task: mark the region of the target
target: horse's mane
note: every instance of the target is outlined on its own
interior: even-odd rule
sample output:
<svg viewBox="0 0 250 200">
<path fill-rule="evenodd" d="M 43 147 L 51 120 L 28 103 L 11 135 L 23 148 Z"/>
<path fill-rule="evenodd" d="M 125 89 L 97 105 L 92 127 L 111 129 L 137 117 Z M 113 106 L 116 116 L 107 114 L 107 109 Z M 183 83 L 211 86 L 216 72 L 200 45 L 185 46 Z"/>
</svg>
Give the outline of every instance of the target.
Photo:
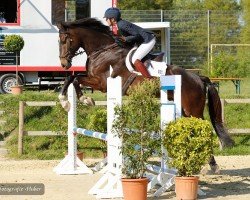
<svg viewBox="0 0 250 200">
<path fill-rule="evenodd" d="M 109 27 L 105 25 L 100 21 L 94 18 L 83 18 L 85 19 L 81 19 L 71 22 L 64 22 L 61 24 L 65 27 L 70 28 L 79 27 L 92 29 L 97 31 L 103 33 L 110 35 L 112 35 L 112 33 Z"/>
</svg>

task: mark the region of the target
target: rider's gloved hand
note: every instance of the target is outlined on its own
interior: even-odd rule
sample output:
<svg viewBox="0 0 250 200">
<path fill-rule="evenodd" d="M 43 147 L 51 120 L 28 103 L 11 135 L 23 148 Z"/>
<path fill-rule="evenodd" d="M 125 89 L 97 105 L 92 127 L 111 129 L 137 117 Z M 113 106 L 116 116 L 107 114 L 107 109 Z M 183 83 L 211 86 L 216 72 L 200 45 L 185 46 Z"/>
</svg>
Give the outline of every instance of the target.
<svg viewBox="0 0 250 200">
<path fill-rule="evenodd" d="M 120 46 L 122 47 L 126 46 L 124 44 L 124 42 L 119 35 L 118 37 L 116 37 L 114 38 L 116 43 Z"/>
<path fill-rule="evenodd" d="M 126 38 L 124 36 L 120 36 L 118 37 L 120 41 L 125 42 L 126 42 Z"/>
</svg>

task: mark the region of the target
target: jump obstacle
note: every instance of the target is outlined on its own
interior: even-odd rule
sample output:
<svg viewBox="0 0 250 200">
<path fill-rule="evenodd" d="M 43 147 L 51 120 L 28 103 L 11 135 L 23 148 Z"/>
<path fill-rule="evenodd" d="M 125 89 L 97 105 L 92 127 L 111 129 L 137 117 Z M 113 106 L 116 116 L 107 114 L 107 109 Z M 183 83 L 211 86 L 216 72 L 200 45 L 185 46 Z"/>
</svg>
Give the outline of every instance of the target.
<svg viewBox="0 0 250 200">
<path fill-rule="evenodd" d="M 161 130 L 164 130 L 168 123 L 175 120 L 181 116 L 181 75 L 173 75 L 169 76 L 160 76 L 160 101 L 161 105 L 160 109 L 161 125 Z M 148 170 L 158 174 L 152 177 L 148 176 L 152 179 L 151 180 L 148 185 L 148 191 L 156 185 L 160 185 L 161 187 L 155 191 L 154 196 L 158 197 L 168 189 L 174 184 L 174 178 L 177 171 L 169 168 L 166 162 L 168 158 L 167 153 L 164 147 L 162 145 L 161 149 L 162 153 L 161 163 L 161 167 L 153 166 L 148 166 Z M 168 98 L 168 91 L 173 91 L 174 100 L 169 102 Z M 162 132 L 161 137 L 162 139 Z"/>
<path fill-rule="evenodd" d="M 68 137 L 68 155 L 52 170 L 54 171 L 58 174 L 92 174 L 93 172 L 90 168 L 85 165 L 76 155 L 77 151 L 77 135 L 73 132 L 73 128 L 76 127 L 76 95 L 75 90 L 73 84 L 71 84 L 68 89 L 68 100 L 70 105 L 70 109 L 68 113 L 68 129 L 67 133 Z"/>
<path fill-rule="evenodd" d="M 116 79 L 108 78 L 107 81 L 107 130 L 108 134 L 86 130 L 87 129 L 77 128 L 76 125 L 76 96 L 74 88 L 72 84 L 69 86 L 68 93 L 68 100 L 70 104 L 70 110 L 68 114 L 68 154 L 58 165 L 54 170 L 57 174 L 91 174 L 94 172 L 89 168 L 81 161 L 76 157 L 77 147 L 76 143 L 77 139 L 77 134 L 81 134 L 101 139 L 107 141 L 107 166 L 106 171 L 103 177 L 90 189 L 89 194 L 95 194 L 99 198 L 109 198 L 122 197 L 121 178 L 121 171 L 122 157 L 120 154 L 120 145 L 121 143 L 119 138 L 115 136 L 114 132 L 111 131 L 113 122 L 115 118 L 114 111 L 115 106 L 121 105 L 122 97 L 122 92 L 121 77 L 114 78 Z"/>
<path fill-rule="evenodd" d="M 92 175 L 93 171 L 77 158 L 76 153 L 77 152 L 76 145 L 76 139 L 77 133 L 107 141 L 108 150 L 107 163 L 107 170 L 103 177 L 90 189 L 89 194 L 93 194 L 97 195 L 97 198 L 114 198 L 123 196 L 121 186 L 121 174 L 122 156 L 119 148 L 121 144 L 119 138 L 115 137 L 111 130 L 113 121 L 115 119 L 114 112 L 114 107 L 117 105 L 121 105 L 122 98 L 121 83 L 121 78 L 119 77 L 115 79 L 108 78 L 107 83 L 108 83 L 107 90 L 107 126 L 108 134 L 91 131 L 76 127 L 76 97 L 73 85 L 71 84 L 68 91 L 68 97 L 71 107 L 68 116 L 68 154 L 59 164 L 54 170 L 57 174 L 84 174 L 88 173 Z M 161 85 L 161 125 L 162 131 L 169 122 L 181 116 L 181 75 L 176 75 L 174 76 L 164 76 L 160 77 Z M 161 162 L 161 167 L 149 165 L 148 168 L 149 173 L 147 174 L 151 181 L 148 183 L 148 191 L 154 187 L 157 184 L 162 186 L 154 193 L 154 196 L 159 196 L 174 184 L 174 178 L 176 171 L 168 168 L 166 164 L 167 154 L 164 148 L 162 147 L 163 156 Z M 171 89 L 174 93 L 174 101 L 168 101 L 167 93 Z"/>
</svg>

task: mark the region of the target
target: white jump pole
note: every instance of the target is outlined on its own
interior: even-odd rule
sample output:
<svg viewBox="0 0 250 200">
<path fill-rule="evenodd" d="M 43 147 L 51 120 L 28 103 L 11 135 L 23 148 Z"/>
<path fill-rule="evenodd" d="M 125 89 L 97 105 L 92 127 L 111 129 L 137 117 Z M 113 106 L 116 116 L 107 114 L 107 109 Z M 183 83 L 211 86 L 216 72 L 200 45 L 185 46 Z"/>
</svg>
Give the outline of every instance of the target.
<svg viewBox="0 0 250 200">
<path fill-rule="evenodd" d="M 161 128 L 163 131 L 166 125 L 170 122 L 182 116 L 181 95 L 181 75 L 173 75 L 171 76 L 163 76 L 160 78 L 161 82 Z M 167 165 L 166 166 L 167 152 L 162 146 L 162 150 L 165 155 L 165 159 L 163 156 L 161 167 L 165 175 L 165 181 L 161 182 L 163 183 L 161 188 L 160 188 L 155 192 L 154 196 L 159 196 L 174 184 L 175 170 L 169 169 Z M 168 98 L 167 91 L 173 91 L 174 93 L 174 101 L 169 101 Z M 205 195 L 207 194 L 200 189 L 198 189 L 198 194 L 201 195 Z"/>
<path fill-rule="evenodd" d="M 161 88 L 160 89 L 161 95 L 160 99 L 161 105 L 161 129 L 164 130 L 168 123 L 172 121 L 178 119 L 176 118 L 181 117 L 181 108 L 182 110 L 181 103 L 181 75 L 173 75 L 169 76 L 161 76 L 160 79 L 160 84 Z M 162 185 L 161 186 L 154 194 L 155 197 L 158 197 L 174 184 L 174 178 L 177 170 L 171 169 L 170 170 L 166 164 L 167 154 L 166 150 L 164 149 L 162 145 L 162 150 L 163 156 L 161 162 L 161 167 L 158 172 L 158 175 L 154 176 L 148 185 L 148 190 L 152 189 L 156 184 Z M 173 91 L 174 95 L 174 101 L 169 101 L 167 92 L 169 91 Z"/>
<path fill-rule="evenodd" d="M 54 169 L 54 171 L 58 174 L 91 174 L 94 172 L 89 168 L 76 156 L 77 150 L 77 136 L 74 131 L 74 127 L 76 127 L 76 97 L 75 90 L 73 84 L 70 84 L 69 88 L 68 89 L 68 100 L 70 104 L 70 109 L 68 113 L 68 154 Z"/>
<path fill-rule="evenodd" d="M 121 77 L 113 78 L 109 77 L 107 80 L 107 149 L 107 171 L 95 185 L 89 190 L 89 194 L 96 195 L 96 198 L 119 198 L 123 197 L 121 182 L 121 176 L 122 156 L 120 153 L 121 142 L 112 129 L 113 122 L 115 118 L 114 108 L 118 105 L 121 105 L 122 101 L 122 84 Z"/>
<path fill-rule="evenodd" d="M 181 96 L 181 75 L 171 75 L 169 76 L 161 76 L 160 79 L 161 86 L 160 90 L 161 94 L 161 130 L 164 130 L 167 125 L 168 124 L 172 121 L 174 121 L 182 115 Z M 166 171 L 170 169 L 168 167 L 166 164 L 166 160 L 162 159 L 161 165 L 162 171 Z M 173 91 L 173 101 L 169 101 L 168 98 L 168 91 Z M 167 153 L 163 147 L 162 145 L 163 158 L 165 156 L 167 159 Z"/>
</svg>

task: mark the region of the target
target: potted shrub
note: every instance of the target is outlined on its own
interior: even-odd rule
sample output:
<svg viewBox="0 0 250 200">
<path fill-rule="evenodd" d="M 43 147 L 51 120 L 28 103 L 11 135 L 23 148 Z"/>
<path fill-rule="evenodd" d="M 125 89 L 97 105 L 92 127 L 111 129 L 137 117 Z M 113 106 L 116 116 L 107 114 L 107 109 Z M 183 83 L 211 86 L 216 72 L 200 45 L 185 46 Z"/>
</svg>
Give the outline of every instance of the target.
<svg viewBox="0 0 250 200">
<path fill-rule="evenodd" d="M 156 91 L 159 91 L 159 82 L 154 80 L 147 80 L 130 90 L 128 98 L 124 104 L 115 108 L 115 113 L 117 116 L 116 120 L 114 121 L 113 128 L 118 135 L 118 137 L 122 140 L 121 151 L 123 157 L 122 172 L 123 177 L 122 180 L 123 194 L 125 200 L 142 200 L 147 198 L 147 188 L 148 180 L 145 176 L 146 166 L 149 159 L 160 145 L 160 140 L 153 137 L 153 132 L 160 132 L 160 119 L 159 114 L 160 112 L 159 103 L 155 97 Z"/>
<path fill-rule="evenodd" d="M 15 52 L 16 56 L 16 85 L 12 86 L 12 93 L 15 94 L 20 94 L 22 91 L 22 87 L 19 82 L 18 69 L 18 53 L 22 50 L 24 46 L 24 42 L 23 38 L 19 35 L 12 34 L 14 35 L 6 35 L 4 39 L 4 47 L 6 51 Z"/>
<path fill-rule="evenodd" d="M 198 183 L 198 177 L 194 175 L 200 172 L 202 167 L 209 159 L 212 153 L 213 138 L 212 135 L 212 129 L 208 121 L 192 117 L 190 118 L 180 118 L 175 121 L 168 124 L 166 128 L 163 132 L 163 144 L 167 151 L 170 158 L 168 161 L 169 166 L 176 168 L 178 171 L 178 176 L 175 177 L 175 181 L 176 193 L 177 199 L 197 199 Z"/>
</svg>

